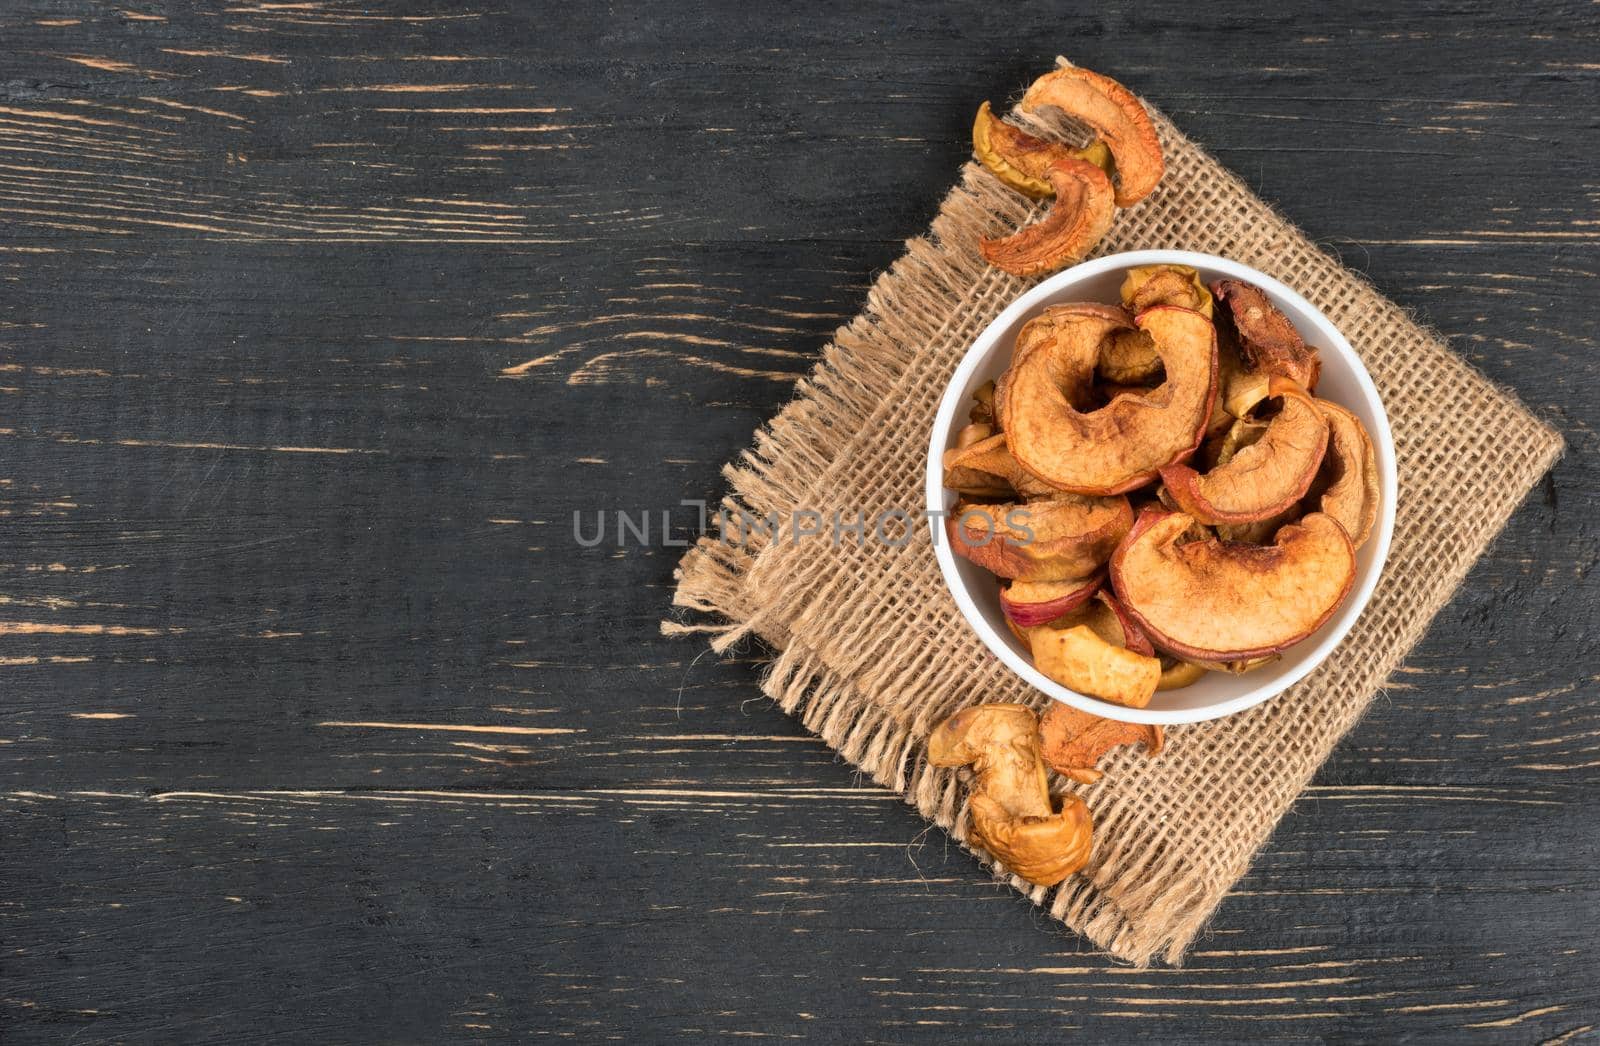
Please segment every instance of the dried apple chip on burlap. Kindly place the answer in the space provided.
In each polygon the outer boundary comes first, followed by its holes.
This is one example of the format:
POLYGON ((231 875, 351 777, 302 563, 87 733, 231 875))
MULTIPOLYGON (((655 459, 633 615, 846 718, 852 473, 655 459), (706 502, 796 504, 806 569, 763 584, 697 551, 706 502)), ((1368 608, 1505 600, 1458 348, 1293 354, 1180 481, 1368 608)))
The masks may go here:
POLYGON ((1160 725, 1125 723, 1100 717, 1057 702, 1041 718, 1039 730, 1042 755, 1046 763, 1057 772, 1080 783, 1092 784, 1104 774, 1095 768, 1100 757, 1113 748, 1130 744, 1144 744, 1149 756, 1158 755, 1164 745, 1164 732, 1160 725))

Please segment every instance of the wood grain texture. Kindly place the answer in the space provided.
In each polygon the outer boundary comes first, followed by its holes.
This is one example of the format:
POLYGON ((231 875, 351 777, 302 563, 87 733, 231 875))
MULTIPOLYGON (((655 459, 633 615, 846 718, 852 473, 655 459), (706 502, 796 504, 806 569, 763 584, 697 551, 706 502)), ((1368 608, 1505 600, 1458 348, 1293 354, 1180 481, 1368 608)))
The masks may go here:
POLYGON ((1600 1038, 1597 682, 1600 185, 1595 179, 1600 31, 1587 3, 1457 4, 1447 10, 1157 2, 1089 7, 691 4, 660 10, 545 4, 291 2, 206 5, 22 0, 0 9, 0 1040, 18 1043, 784 1038, 824 1041, 1581 1041, 1600 1038), (719 469, 776 408, 906 237, 921 233, 961 159, 977 101, 1010 97, 1058 52, 1128 80, 1295 220, 1561 429, 1570 451, 1279 832, 1183 970, 1130 971, 1061 934, 757 696, 758 648, 725 662, 656 635, 679 550, 661 542, 578 546, 573 513, 671 511, 677 538, 695 522, 680 500, 720 495, 719 469))

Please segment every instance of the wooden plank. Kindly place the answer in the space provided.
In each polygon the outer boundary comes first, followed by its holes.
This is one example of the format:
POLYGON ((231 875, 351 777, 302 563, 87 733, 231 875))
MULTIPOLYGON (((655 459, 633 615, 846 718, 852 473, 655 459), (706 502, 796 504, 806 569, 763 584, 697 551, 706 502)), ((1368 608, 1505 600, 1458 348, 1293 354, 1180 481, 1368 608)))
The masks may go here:
POLYGON ((891 795, 847 784, 839 771, 814 782, 760 787, 643 787, 485 792, 304 790, 8 795, 20 849, 55 853, 51 868, 9 875, 11 903, 37 915, 9 936, 8 968, 28 990, 1 1012, 94 1042, 130 1036, 168 1041, 251 1036, 345 1037, 368 1025, 393 1038, 576 1036, 581 1039, 793 1035, 848 1041, 1144 1035, 1154 1026, 1182 1041, 1329 1037, 1386 1038, 1395 1027, 1488 1040, 1553 1034, 1593 1013, 1593 932, 1572 914, 1597 903, 1593 866, 1569 845, 1588 826, 1587 811, 1566 788, 1319 786, 1236 894, 1186 968, 1140 971, 1107 963, 983 876, 891 795), (1511 953, 1475 918, 1488 907, 1518 912, 1520 938, 1511 953))
POLYGON ((1595 712, 1597 429, 1596 37, 1588 8, 1556 0, 1379 17, 1309 5, 1112 4, 1087 13, 926 4, 914 14, 833 2, 753 15, 743 4, 676 5, 671 16, 616 8, 245 1, 207 10, 27 0, 0 12, 0 473, 0 1038, 10 1041, 407 1040, 783 1035, 837 1041, 1065 1039, 1575 1041, 1600 1026, 1593 980, 1600 713, 1595 712), (669 511, 681 537, 720 475, 934 209, 967 151, 964 133, 978 100, 1010 97, 1058 51, 1132 82, 1310 232, 1561 428, 1571 448, 1269 847, 1184 971, 1128 971, 1060 934, 757 696, 758 648, 726 663, 656 634, 678 552, 661 540, 579 546, 573 516, 669 511))

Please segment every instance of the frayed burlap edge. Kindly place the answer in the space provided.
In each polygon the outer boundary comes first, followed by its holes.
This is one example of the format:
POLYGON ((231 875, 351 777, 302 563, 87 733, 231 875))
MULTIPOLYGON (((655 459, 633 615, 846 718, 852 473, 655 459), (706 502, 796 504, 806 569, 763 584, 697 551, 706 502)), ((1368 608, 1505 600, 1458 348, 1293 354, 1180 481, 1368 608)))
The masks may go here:
MULTIPOLYGON (((1168 179, 1157 199, 1122 215, 1103 252, 1165 246, 1233 256, 1286 280, 1328 313, 1366 357, 1392 416, 1452 419, 1469 406, 1517 452, 1484 464, 1493 472, 1492 505, 1477 491, 1454 494, 1449 476, 1413 486, 1433 500, 1476 496, 1481 511, 1429 561, 1433 575, 1401 596, 1386 574, 1391 611, 1367 614, 1332 659, 1358 659, 1361 673, 1320 671, 1273 704, 1298 696, 1316 718, 1306 750, 1274 763, 1255 818, 1231 845, 1200 860, 1163 832, 1150 834, 1140 765, 1123 760, 1101 785, 1083 791, 1096 815, 1097 855, 1085 872, 1052 891, 1005 877, 1039 906, 1116 957, 1144 965, 1157 955, 1176 963, 1336 742, 1365 710, 1377 688, 1421 635, 1522 498, 1561 453, 1561 440, 1350 272, 1252 195, 1238 179, 1155 114, 1169 157, 1168 179), (1436 381, 1385 380, 1385 368, 1397 363, 1438 373, 1436 381), (1376 319, 1380 334, 1346 326, 1376 319)), ((996 666, 950 659, 971 676, 964 685, 927 698, 927 679, 908 668, 886 679, 830 648, 830 632, 846 620, 858 626, 864 609, 839 591, 861 583, 833 554, 767 545, 758 530, 735 545, 708 536, 684 557, 674 604, 717 619, 662 624, 666 634, 706 633, 719 653, 754 634, 779 652, 762 680, 762 691, 857 766, 965 843, 964 809, 957 774, 925 766, 920 746, 929 724, 955 708, 1011 686, 997 698, 1043 702, 996 666)), ((874 283, 865 310, 839 332, 791 402, 723 472, 733 489, 723 507, 761 517, 806 504, 870 449, 891 390, 902 391, 908 374, 943 353, 952 367, 973 338, 1026 284, 985 266, 973 248, 976 238, 1029 220, 1038 210, 968 163, 926 237, 909 241, 905 255, 874 283)), ((881 485, 920 488, 920 447, 877 456, 892 472, 881 485)), ((1402 540, 1417 540, 1439 521, 1431 511, 1397 528, 1391 570, 1402 560, 1402 540)), ((1268 734, 1272 724, 1261 714, 1248 713, 1205 728, 1268 734)), ((971 645, 971 635, 958 621, 949 645, 971 645)), ((1397 450, 1416 452, 1396 425, 1397 450)), ((918 408, 895 402, 899 416, 918 408)))

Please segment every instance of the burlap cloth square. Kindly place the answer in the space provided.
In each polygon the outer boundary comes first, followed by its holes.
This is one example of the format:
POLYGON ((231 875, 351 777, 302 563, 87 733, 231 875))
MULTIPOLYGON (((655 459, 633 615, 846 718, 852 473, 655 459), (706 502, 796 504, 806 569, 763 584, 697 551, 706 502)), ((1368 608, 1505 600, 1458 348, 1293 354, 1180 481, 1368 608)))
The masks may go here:
MULTIPOLYGON (((1292 226, 1151 107, 1169 165, 1158 191, 1119 217, 1097 253, 1175 247, 1235 258, 1282 280, 1322 310, 1359 351, 1383 398, 1393 430, 1400 475, 1397 528, 1383 579, 1355 628, 1321 668, 1288 692, 1244 714, 1169 731, 1167 748, 1157 759, 1123 748, 1100 764, 1109 772, 1093 787, 1053 782, 1084 795, 1096 822, 1094 857, 1082 872, 1050 890, 1007 877, 1036 904, 1119 959, 1145 964, 1158 955, 1177 963, 1273 828, 1563 447, 1559 436, 1292 226)), ((939 574, 926 525, 917 523, 901 549, 872 538, 764 540, 759 528, 745 528, 743 544, 710 533, 685 555, 674 604, 716 616, 714 623, 667 622, 667 633, 710 632, 718 652, 754 633, 777 651, 762 690, 853 763, 964 843, 964 796, 955 773, 926 766, 921 743, 933 725, 958 708, 981 701, 1048 702, 991 657, 961 617, 939 574)), ((1040 210, 969 161, 931 226, 873 286, 864 311, 840 330, 792 401, 725 472, 733 491, 723 504, 761 518, 805 508, 849 519, 920 508, 928 435, 942 391, 974 337, 1029 284, 985 265, 975 249, 978 237, 1001 234, 1037 216, 1040 210)))

